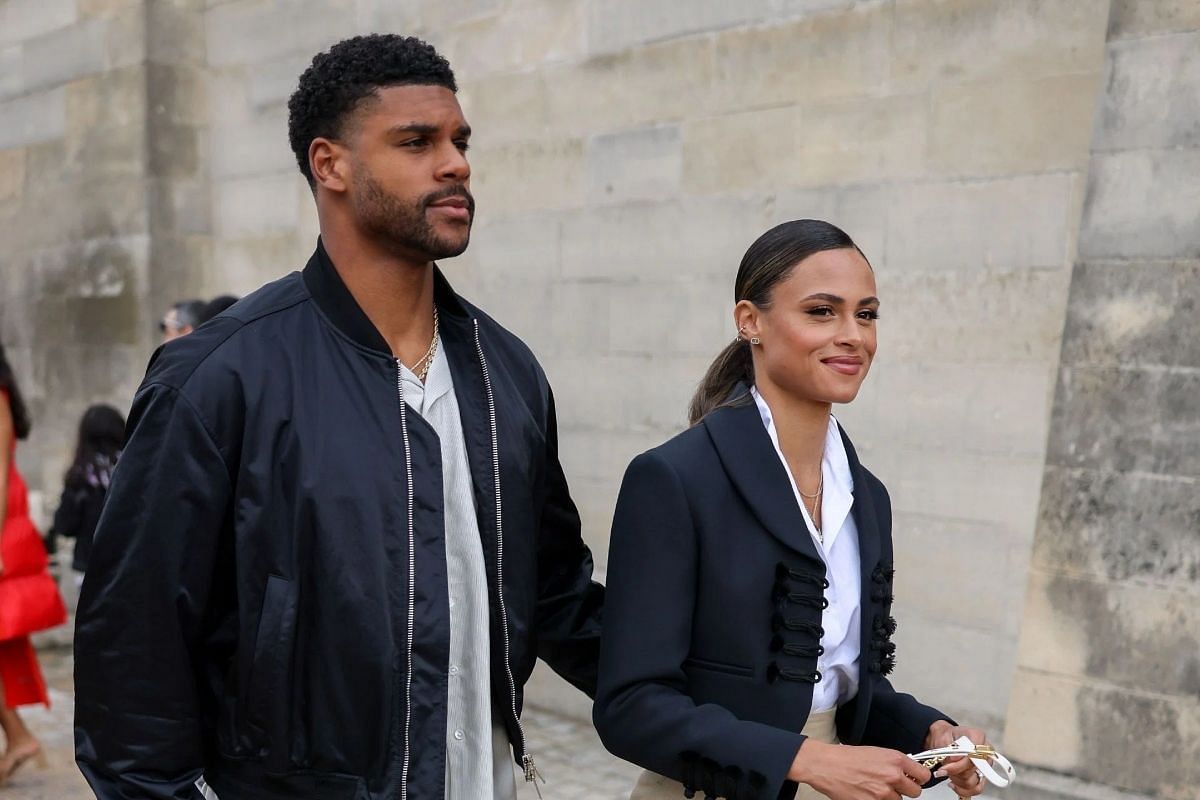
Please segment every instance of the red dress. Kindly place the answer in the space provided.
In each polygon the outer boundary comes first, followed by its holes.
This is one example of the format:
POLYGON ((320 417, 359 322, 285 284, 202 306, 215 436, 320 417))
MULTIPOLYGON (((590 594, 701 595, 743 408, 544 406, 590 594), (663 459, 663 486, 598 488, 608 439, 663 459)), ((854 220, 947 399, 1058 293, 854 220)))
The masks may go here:
MULTIPOLYGON (((0 640, 0 680, 4 686, 5 703, 9 708, 38 703, 49 706, 49 699, 45 683, 29 635, 0 640)), ((0 548, 6 572, 0 574, 1 582, 11 567, 20 569, 20 565, 27 566, 38 558, 38 554, 26 552, 29 548, 20 544, 29 541, 28 529, 34 527, 28 512, 27 488, 15 465, 15 458, 10 458, 7 504, 0 540, 0 548), (14 543, 19 549, 13 553, 14 543)), ((7 403, 6 393, 0 391, 0 399, 7 403)), ((9 455, 15 456, 15 438, 9 455)), ((46 558, 44 548, 40 557, 44 565, 46 558)))

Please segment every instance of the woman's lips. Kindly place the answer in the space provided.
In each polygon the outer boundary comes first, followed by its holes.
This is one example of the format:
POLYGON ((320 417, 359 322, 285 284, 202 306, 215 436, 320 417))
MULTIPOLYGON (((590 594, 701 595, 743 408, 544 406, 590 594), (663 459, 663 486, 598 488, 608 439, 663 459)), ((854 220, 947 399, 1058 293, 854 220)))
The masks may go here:
POLYGON ((863 366, 863 361, 858 358, 852 358, 841 357, 821 360, 823 363, 842 374, 849 375, 855 375, 859 373, 863 366))

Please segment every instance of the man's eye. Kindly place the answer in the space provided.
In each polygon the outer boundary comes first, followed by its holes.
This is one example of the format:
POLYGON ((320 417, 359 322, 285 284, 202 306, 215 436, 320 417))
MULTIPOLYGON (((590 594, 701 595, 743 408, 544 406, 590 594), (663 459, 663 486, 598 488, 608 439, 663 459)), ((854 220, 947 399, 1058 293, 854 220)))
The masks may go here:
POLYGON ((469 143, 465 140, 461 140, 454 142, 459 151, 464 153, 468 151, 470 147, 469 143))
POLYGON ((425 146, 428 142, 425 138, 418 138, 416 139, 407 140, 401 143, 401 147, 413 148, 425 146))

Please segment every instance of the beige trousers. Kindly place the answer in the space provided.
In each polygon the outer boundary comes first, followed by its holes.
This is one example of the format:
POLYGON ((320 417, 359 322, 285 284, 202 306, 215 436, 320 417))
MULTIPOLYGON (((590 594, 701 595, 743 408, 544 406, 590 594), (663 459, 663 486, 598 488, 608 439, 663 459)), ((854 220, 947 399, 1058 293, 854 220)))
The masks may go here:
MULTIPOLYGON (((630 800, 680 800, 684 795, 684 788, 681 783, 648 771, 643 771, 635 785, 630 796, 630 800)), ((816 740, 828 743, 838 743, 836 735, 835 710, 810 715, 803 729, 803 734, 816 740)), ((795 796, 796 800, 826 800, 826 796, 805 785, 801 785, 795 796)))

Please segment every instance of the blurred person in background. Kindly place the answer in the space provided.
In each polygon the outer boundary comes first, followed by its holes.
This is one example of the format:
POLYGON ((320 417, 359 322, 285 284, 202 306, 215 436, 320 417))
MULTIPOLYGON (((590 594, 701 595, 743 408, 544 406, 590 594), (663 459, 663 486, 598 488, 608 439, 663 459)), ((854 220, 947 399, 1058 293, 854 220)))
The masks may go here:
POLYGON ((205 323, 219 314, 229 308, 237 302, 239 298, 233 295, 221 295, 214 298, 205 304, 204 308, 199 317, 197 325, 205 323))
POLYGON ((53 535, 75 539, 72 566, 76 573, 76 584, 80 585, 87 569, 94 531, 99 518, 124 437, 125 420, 115 408, 102 404, 89 406, 80 420, 74 458, 64 477, 64 486, 52 526, 53 535))
POLYGON ((190 334, 202 321, 201 317, 205 308, 205 302, 197 299, 180 301, 171 306, 165 313, 159 323, 159 330, 162 337, 161 342, 165 343, 190 334))
MULTIPOLYGON (((895 690, 886 676, 895 664, 891 501, 883 484, 862 465, 831 407, 854 400, 876 355, 880 303, 872 267, 848 235, 828 222, 797 219, 767 231, 746 252, 735 280, 735 339, 711 365, 690 407, 691 428, 633 460, 625 476, 613 521, 599 685, 593 716, 605 745, 615 754, 645 767, 630 800, 670 800, 697 792, 741 800, 888 800, 919 796, 931 771, 905 754, 949 745, 963 735, 984 744, 984 731, 959 726, 941 712, 895 690)), ((960 797, 978 795, 985 784, 969 759, 959 758, 937 769, 960 797)))
POLYGON ((0 535, 0 725, 6 737, 6 749, 0 760, 0 784, 8 780, 17 769, 31 759, 44 764, 41 744, 25 724, 17 709, 21 705, 40 704, 50 706, 47 690, 29 634, 66 621, 66 612, 53 579, 49 574, 47 556, 41 538, 29 516, 27 488, 15 464, 16 443, 30 435, 30 418, 14 374, 0 344, 0 519, 3 525, 0 535))
POLYGON ((450 65, 431 46, 411 37, 375 35, 351 38, 316 56, 289 102, 289 139, 316 201, 321 234, 308 265, 246 297, 190 335, 160 348, 134 401, 127 439, 96 534, 76 625, 76 756, 100 800, 284 800, 330 798, 365 800, 515 800, 515 764, 529 781, 539 777, 521 720, 524 685, 539 657, 581 690, 594 693, 603 588, 591 580, 592 562, 559 460, 554 401, 546 375, 526 345, 454 291, 435 262, 465 251, 474 214, 466 125, 450 65))

